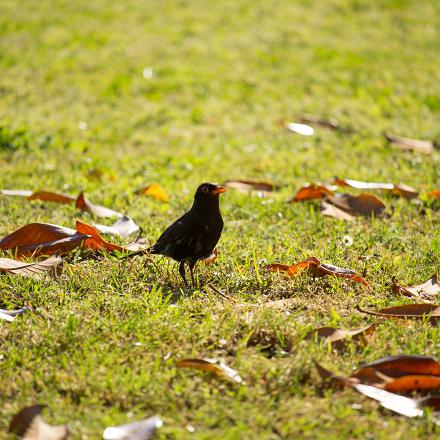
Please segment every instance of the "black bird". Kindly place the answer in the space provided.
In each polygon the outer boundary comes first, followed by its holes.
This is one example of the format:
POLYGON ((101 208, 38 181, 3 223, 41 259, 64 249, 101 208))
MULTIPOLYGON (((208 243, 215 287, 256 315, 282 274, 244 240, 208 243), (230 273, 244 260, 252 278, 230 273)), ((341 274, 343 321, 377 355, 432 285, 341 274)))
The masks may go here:
POLYGON ((209 257, 220 239, 223 228, 223 220, 220 212, 219 203, 219 195, 228 189, 218 184, 205 182, 199 185, 195 194, 193 204, 190 210, 173 223, 161 234, 156 243, 151 246, 149 250, 150 254, 159 254, 170 257, 179 262, 179 272, 184 281, 185 285, 188 285, 185 272, 185 264, 187 261, 190 271, 192 283, 194 285, 193 269, 198 260, 209 257))

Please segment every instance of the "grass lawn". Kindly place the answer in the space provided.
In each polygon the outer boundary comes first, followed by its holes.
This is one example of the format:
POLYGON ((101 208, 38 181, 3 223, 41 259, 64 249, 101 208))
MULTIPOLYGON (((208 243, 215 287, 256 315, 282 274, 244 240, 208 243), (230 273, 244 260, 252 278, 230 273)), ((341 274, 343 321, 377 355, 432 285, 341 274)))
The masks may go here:
MULTIPOLYGON (((100 260, 69 259, 60 278, 37 281, 4 275, 0 277, 0 308, 31 306, 35 310, 11 322, 0 321, 0 439, 7 439, 8 420, 22 407, 39 402, 49 405, 43 416, 50 424, 68 423, 74 439, 101 439, 103 428, 158 414, 165 420, 157 439, 435 439, 440 429, 427 419, 408 419, 396 415, 352 391, 325 387, 314 369, 313 359, 346 376, 362 363, 395 354, 420 354, 440 358, 440 331, 426 322, 381 321, 367 346, 351 344, 342 353, 304 336, 312 328, 329 325, 355 329, 374 320, 355 309, 357 303, 373 309, 412 302, 407 297, 392 295, 390 286, 393 275, 404 285, 420 284, 440 269, 440 211, 382 194, 390 217, 382 219, 361 218, 352 224, 321 216, 318 203, 285 203, 304 182, 328 181, 334 177, 408 184, 424 192, 440 187, 440 152, 427 156, 390 148, 381 136, 384 129, 413 138, 440 139, 440 3, 436 0, 308 0, 261 2, 246 0, 200 1, 2 0, 0 4, 0 189, 42 189, 76 194, 83 189, 92 201, 126 213, 142 226, 149 244, 191 204, 194 191, 201 181, 223 181, 234 178, 258 178, 281 184, 281 190, 263 199, 231 190, 220 197, 225 226, 218 260, 210 267, 198 266, 199 283, 210 281, 237 301, 233 304, 209 292, 183 288, 175 263, 164 258, 122 260, 109 255, 100 260), (367 275, 371 289, 333 276, 315 280, 303 276, 289 279, 262 269, 270 262, 292 263, 311 256, 367 275), (175 360, 186 357, 219 357, 240 373, 246 384, 238 385, 197 371, 176 369, 175 360), (304 137, 280 128, 280 121, 294 121, 303 112, 333 117, 350 130, 347 134, 318 128, 314 136, 304 137), (168 204, 134 194, 136 187, 158 181, 171 196, 168 204), (292 297, 291 305, 282 311, 263 306, 249 313, 235 303, 263 303, 292 297)), ((71 206, 0 196, 0 237, 30 222, 40 221, 74 227, 76 218, 90 223, 95 219, 71 206)))

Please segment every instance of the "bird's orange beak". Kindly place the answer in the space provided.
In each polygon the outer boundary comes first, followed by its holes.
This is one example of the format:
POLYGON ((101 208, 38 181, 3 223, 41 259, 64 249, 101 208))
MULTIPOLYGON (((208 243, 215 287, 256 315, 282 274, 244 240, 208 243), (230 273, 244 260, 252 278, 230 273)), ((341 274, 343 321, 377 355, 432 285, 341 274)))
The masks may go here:
POLYGON ((227 190, 228 192, 227 188, 226 188, 223 186, 218 185, 215 189, 210 192, 210 194, 214 195, 226 192, 227 190))

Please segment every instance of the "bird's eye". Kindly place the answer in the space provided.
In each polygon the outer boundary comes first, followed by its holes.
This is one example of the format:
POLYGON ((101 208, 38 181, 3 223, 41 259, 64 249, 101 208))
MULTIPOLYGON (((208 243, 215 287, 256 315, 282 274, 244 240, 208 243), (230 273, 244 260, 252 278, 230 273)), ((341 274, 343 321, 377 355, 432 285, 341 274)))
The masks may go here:
POLYGON ((202 192, 204 193, 208 193, 209 192, 209 188, 207 186, 203 186, 202 188, 202 192))

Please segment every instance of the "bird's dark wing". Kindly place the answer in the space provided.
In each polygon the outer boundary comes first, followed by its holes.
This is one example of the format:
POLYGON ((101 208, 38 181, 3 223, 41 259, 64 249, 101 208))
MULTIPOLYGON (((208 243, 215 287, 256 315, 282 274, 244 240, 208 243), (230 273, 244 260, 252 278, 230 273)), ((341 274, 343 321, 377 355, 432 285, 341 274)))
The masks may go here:
POLYGON ((160 236, 156 242, 150 249, 150 253, 164 255, 179 260, 178 255, 178 250, 186 240, 190 231, 191 223, 187 219, 189 212, 187 212, 167 228, 160 236))

